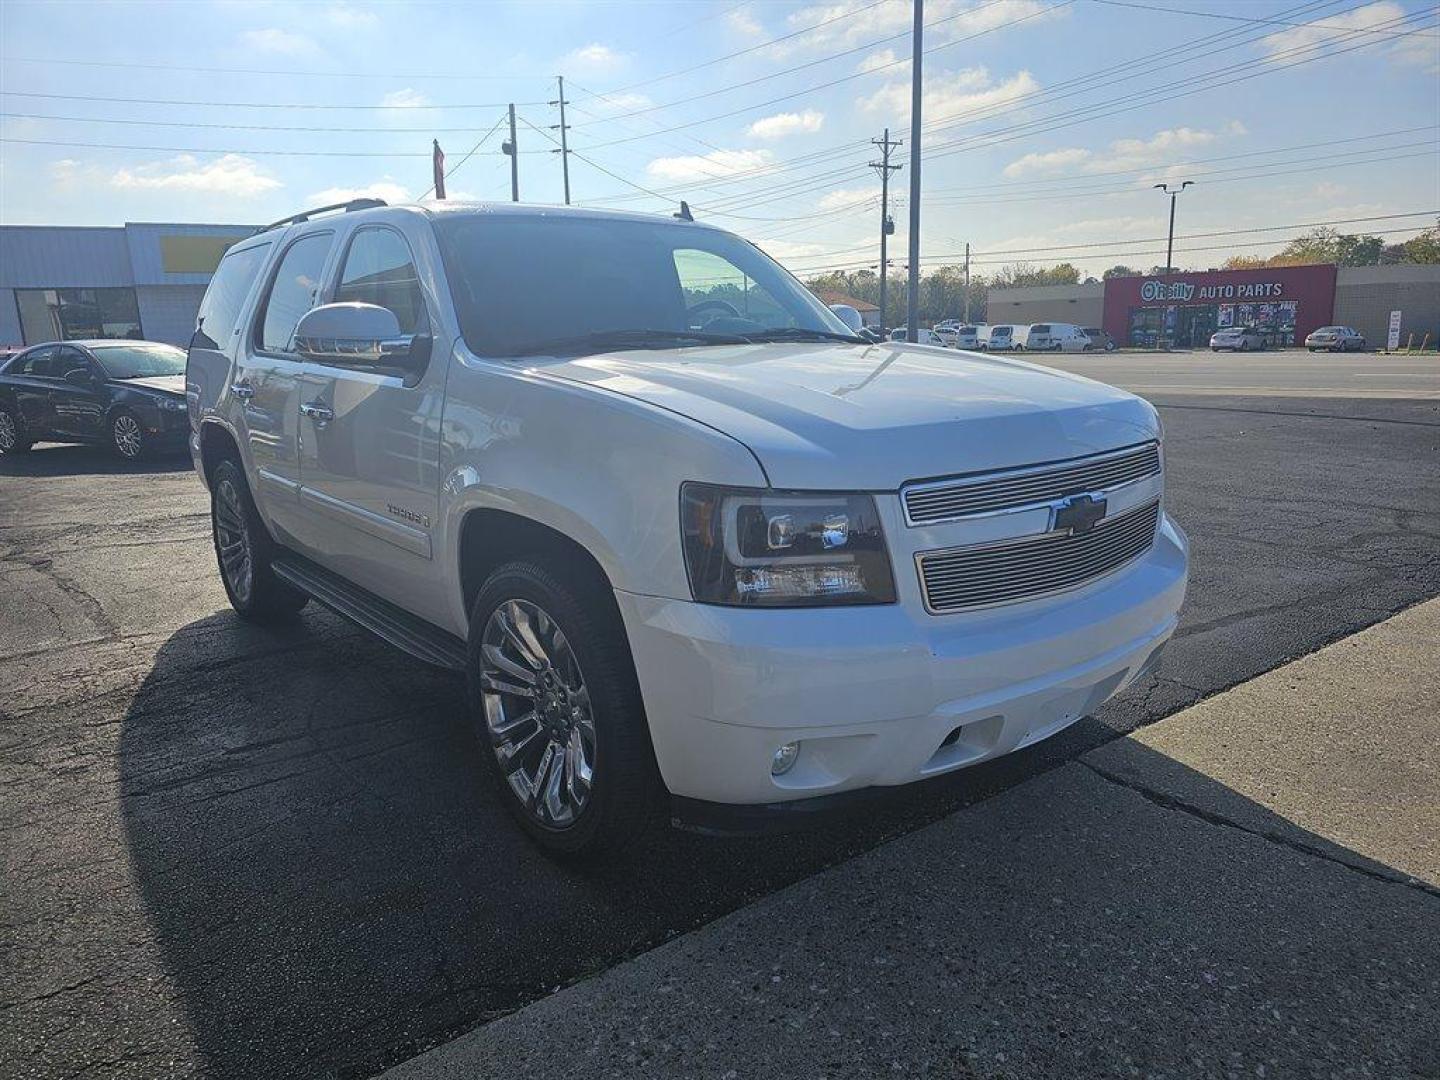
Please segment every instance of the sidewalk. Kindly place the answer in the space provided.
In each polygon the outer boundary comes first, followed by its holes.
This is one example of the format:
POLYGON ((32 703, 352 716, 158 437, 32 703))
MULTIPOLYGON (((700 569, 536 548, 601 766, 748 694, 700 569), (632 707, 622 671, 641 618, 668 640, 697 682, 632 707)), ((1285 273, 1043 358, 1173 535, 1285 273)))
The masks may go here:
POLYGON ((811 878, 391 1070, 387 1080, 488 1077, 1028 1077, 1440 1076, 1440 634, 1440 600, 1432 600, 998 796, 811 878))

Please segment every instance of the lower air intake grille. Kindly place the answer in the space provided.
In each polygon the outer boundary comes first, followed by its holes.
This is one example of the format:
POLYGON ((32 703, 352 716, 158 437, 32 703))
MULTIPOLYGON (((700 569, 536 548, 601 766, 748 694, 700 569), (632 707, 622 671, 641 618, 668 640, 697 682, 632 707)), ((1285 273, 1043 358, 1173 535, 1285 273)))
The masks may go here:
POLYGON ((1005 542, 923 553, 917 557, 926 606, 932 612, 950 612, 974 607, 1027 600, 1080 585, 1116 569, 1143 553, 1153 542, 1160 514, 1158 500, 1103 521, 1089 532, 1078 536, 1055 532, 1005 542))

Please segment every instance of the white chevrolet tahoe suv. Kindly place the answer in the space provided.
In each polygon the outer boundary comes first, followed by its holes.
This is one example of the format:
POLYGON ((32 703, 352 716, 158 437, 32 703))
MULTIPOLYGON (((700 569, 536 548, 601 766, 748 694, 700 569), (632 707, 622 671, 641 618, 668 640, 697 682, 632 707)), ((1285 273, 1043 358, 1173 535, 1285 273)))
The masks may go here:
POLYGON ((289 218, 230 248, 205 295, 187 362, 194 464, 209 488, 220 576, 237 612, 257 622, 293 616, 311 597, 424 660, 464 672, 483 759, 516 820, 552 854, 590 854, 631 845, 657 817, 714 828, 752 828, 1003 755, 1061 731, 1148 671, 1174 629, 1186 586, 1187 540, 1165 513, 1160 426, 1154 408, 1124 391, 1020 361, 854 337, 815 296, 749 242, 693 220, 508 204, 389 207, 365 200, 289 218))

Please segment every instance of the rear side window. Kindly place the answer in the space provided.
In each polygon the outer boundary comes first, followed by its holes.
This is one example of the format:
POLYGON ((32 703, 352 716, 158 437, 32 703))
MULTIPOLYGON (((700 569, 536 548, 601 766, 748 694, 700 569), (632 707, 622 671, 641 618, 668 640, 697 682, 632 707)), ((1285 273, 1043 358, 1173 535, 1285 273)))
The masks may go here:
POLYGON ((341 279, 334 298, 336 302, 362 302, 386 308, 395 313, 403 334, 424 333, 428 331, 428 319, 417 272, 408 246, 401 236, 390 229, 369 227, 359 230, 351 241, 341 272, 341 279))
POLYGON ((299 319, 314 305, 333 234, 327 232, 305 236, 294 242, 283 255, 264 304, 260 338, 260 349, 269 352, 289 352, 299 319))
POLYGON ((1038 334, 1049 334, 1051 331, 1051 326, 1048 324, 1036 324, 1030 327, 1030 332, 1038 334))
POLYGON ((219 349, 227 345, 235 329, 244 303, 269 251, 270 245, 266 243, 228 253, 221 261, 204 296, 197 319, 197 336, 194 343, 200 348, 219 349))
POLYGON ((19 355, 6 369, 8 374, 36 377, 45 377, 51 375, 50 366, 50 360, 55 351, 54 347, 44 347, 19 355))

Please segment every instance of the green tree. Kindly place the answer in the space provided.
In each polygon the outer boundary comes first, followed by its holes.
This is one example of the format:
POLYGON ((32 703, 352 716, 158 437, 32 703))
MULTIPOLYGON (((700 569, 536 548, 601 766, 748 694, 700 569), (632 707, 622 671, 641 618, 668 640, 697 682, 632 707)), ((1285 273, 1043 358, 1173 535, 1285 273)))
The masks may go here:
POLYGON ((1440 264, 1440 223, 1437 224, 1401 244, 1401 257, 1405 263, 1440 264))
POLYGON ((1321 226, 1306 234, 1293 240, 1276 256, 1269 261, 1269 265, 1292 265, 1314 263, 1332 263, 1343 266, 1378 265, 1386 244, 1380 236, 1360 234, 1342 234, 1327 226, 1321 226))
POLYGON ((1102 272, 1102 279, 1107 281, 1116 278, 1134 276, 1140 276, 1142 272, 1123 264, 1118 264, 1102 272))

